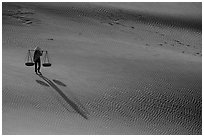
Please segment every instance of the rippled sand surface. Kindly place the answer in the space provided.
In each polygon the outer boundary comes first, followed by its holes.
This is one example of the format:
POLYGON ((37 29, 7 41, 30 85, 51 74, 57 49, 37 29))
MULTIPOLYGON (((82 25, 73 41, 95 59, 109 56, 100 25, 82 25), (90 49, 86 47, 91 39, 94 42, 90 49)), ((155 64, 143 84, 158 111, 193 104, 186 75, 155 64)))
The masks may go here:
POLYGON ((115 134, 119 135, 126 134, 189 134, 194 135, 202 133, 202 38, 201 3, 160 3, 151 5, 150 3, 40 3, 2 3, 2 18, 2 124, 3 134, 55 134, 115 134), (25 66, 25 59, 28 49, 32 49, 37 45, 49 52, 52 67, 48 68, 42 67, 42 77, 34 74, 34 67, 25 66), (157 7, 162 7, 160 13, 157 7))

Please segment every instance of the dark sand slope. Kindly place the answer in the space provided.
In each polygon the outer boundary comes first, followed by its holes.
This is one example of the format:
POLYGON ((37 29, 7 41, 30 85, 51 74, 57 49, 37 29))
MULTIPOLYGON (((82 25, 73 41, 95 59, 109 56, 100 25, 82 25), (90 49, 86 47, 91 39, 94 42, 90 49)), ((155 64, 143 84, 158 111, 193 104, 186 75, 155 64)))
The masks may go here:
POLYGON ((163 14, 158 13, 155 3, 151 9, 151 5, 140 3, 128 4, 96 3, 3 3, 2 34, 2 46, 3 50, 2 57, 2 65, 3 69, 2 76, 2 119, 3 123, 2 128, 3 134, 201 134, 202 118, 202 53, 201 10, 200 3, 192 3, 180 4, 181 8, 171 3, 165 5, 170 9, 174 7, 173 14, 169 14, 162 8, 163 14), (42 68, 43 77, 35 75, 33 67, 25 67, 24 62, 27 50, 35 47, 37 45, 49 51, 52 63, 52 68, 42 68), (188 10, 189 6, 193 9, 192 13, 188 10), (136 9, 131 8, 135 4, 136 9))

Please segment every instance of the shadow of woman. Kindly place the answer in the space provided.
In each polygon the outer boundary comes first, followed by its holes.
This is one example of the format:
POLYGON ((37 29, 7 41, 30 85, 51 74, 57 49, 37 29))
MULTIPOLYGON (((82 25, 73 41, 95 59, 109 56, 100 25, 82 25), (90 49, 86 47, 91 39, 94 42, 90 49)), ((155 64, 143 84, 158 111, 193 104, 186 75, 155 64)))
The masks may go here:
POLYGON ((37 83, 44 86, 48 87, 50 86, 46 83, 40 80, 36 80, 37 83))
POLYGON ((57 84, 61 86, 66 87, 66 86, 67 85, 62 82, 58 80, 53 79, 53 81, 57 84))
MULTIPOLYGON (((42 75, 37 75, 40 77, 45 81, 47 82, 48 84, 45 84, 43 81, 43 84, 44 85, 46 85, 46 87, 49 83, 50 86, 57 91, 60 96, 72 107, 75 111, 83 117, 83 118, 88 119, 87 115, 86 111, 87 112, 83 106, 81 107, 84 109, 82 109, 74 102, 66 96, 63 92, 64 91, 62 91, 50 80, 44 76, 42 75)), ((41 83, 42 85, 42 81, 36 80, 40 85, 41 83)))

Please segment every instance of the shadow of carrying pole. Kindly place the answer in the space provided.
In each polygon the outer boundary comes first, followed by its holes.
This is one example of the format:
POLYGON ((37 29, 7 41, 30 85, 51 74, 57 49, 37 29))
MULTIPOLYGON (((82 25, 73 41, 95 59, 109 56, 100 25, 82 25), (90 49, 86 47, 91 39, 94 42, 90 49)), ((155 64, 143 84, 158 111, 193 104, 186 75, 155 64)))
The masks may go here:
POLYGON ((53 82, 44 76, 42 75, 37 75, 47 82, 50 86, 56 90, 67 103, 78 113, 83 117, 86 119, 88 119, 88 118, 83 110, 82 110, 72 101, 68 98, 67 97, 53 82))

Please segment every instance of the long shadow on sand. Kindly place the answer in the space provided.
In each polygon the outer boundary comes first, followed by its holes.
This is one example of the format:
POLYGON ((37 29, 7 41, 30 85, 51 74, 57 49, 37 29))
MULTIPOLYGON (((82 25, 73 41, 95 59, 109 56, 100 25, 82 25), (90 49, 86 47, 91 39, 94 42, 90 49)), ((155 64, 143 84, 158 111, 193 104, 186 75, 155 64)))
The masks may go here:
POLYGON ((37 75, 47 82, 50 86, 56 90, 67 103, 78 113, 83 117, 86 119, 88 119, 87 114, 86 116, 86 112, 83 112, 85 111, 81 109, 76 105, 78 104, 76 104, 65 95, 53 82, 44 76, 42 75, 37 75))
POLYGON ((53 79, 53 83, 54 82, 59 85, 65 87, 67 87, 65 86, 67 85, 62 82, 58 80, 53 79))
POLYGON ((48 87, 50 86, 46 83, 40 80, 36 80, 37 83, 44 86, 48 87))

